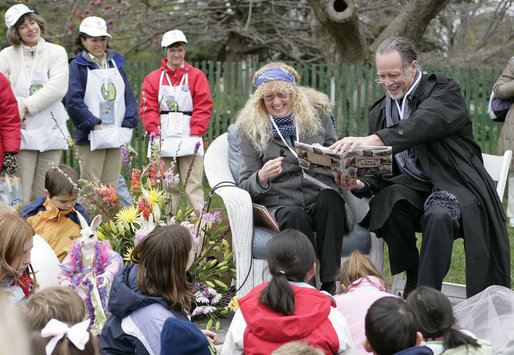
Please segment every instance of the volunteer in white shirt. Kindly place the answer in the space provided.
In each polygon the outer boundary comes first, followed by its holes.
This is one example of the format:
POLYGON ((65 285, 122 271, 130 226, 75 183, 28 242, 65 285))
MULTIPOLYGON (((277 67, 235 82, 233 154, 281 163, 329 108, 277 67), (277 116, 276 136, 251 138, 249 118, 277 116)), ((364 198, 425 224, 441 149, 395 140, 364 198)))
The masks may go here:
MULTIPOLYGON (((187 47, 187 39, 181 30, 172 30, 164 33, 161 44, 164 49, 164 57, 161 61, 161 67, 146 76, 142 88, 140 102, 140 116, 146 131, 160 141, 161 152, 167 170, 176 157, 176 162, 173 166, 174 174, 180 173, 180 178, 185 187, 185 193, 188 205, 197 209, 199 204, 204 204, 204 199, 202 183, 203 173, 203 157, 204 149, 202 136, 207 130, 211 114, 212 102, 208 81, 202 71, 190 65, 184 60, 187 47), (192 167, 187 179, 190 166, 192 167)), ((173 212, 177 211, 180 198, 178 186, 174 186, 172 191, 173 205, 173 212)))
POLYGON ((102 183, 107 186, 117 187, 121 170, 122 160, 120 146, 130 142, 132 135, 132 129, 137 126, 139 119, 137 111, 137 105, 133 92, 126 75, 122 68, 125 59, 113 50, 108 47, 108 38, 112 38, 107 32, 107 26, 104 20, 98 17, 87 17, 82 22, 79 28, 80 33, 75 44, 78 53, 70 64, 70 83, 66 98, 66 105, 71 118, 75 126, 77 152, 82 163, 80 167, 81 178, 86 179, 96 184, 102 183))
POLYGON ((5 21, 8 28, 7 37, 12 46, 0 51, 0 72, 9 80, 13 92, 18 102, 19 111, 21 120, 21 144, 16 174, 20 177, 22 185, 23 203, 26 204, 44 194, 44 177, 52 162, 59 164, 62 150, 68 149, 66 138, 70 137, 66 124, 68 116, 61 101, 66 92, 68 85, 68 76, 67 55, 65 49, 61 46, 46 42, 42 37, 46 27, 46 21, 23 4, 15 4, 5 12, 5 21))

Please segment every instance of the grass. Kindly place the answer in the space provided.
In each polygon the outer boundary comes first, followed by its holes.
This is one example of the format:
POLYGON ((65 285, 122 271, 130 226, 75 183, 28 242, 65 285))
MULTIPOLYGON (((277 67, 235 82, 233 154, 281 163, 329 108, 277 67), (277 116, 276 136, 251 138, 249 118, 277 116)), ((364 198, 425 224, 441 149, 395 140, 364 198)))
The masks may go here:
MULTIPOLYGON (((463 239, 459 238, 454 243, 451 267, 444 281, 449 282, 462 284, 466 284, 465 275, 465 256, 463 239)), ((507 225, 510 243, 511 265, 511 277, 512 283, 514 286, 514 228, 507 225)), ((393 278, 390 271, 388 250, 386 245, 384 252, 385 253, 384 262, 384 274, 389 284, 392 284, 393 278)), ((213 194, 211 204, 211 208, 224 208, 223 202, 217 194, 213 194)), ((204 188, 205 196, 208 196, 210 188, 205 181, 204 188)), ((418 249, 421 247, 421 234, 419 234, 417 239, 418 249)), ((505 211, 506 209, 507 199, 505 197, 503 203, 505 211)))

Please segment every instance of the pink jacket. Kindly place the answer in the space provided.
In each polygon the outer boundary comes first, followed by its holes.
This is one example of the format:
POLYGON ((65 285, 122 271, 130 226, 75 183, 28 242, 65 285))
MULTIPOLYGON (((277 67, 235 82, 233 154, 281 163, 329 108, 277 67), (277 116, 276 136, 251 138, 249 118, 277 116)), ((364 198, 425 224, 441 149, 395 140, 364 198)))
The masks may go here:
POLYGON ((365 338, 365 318, 367 311, 372 304, 380 298, 393 295, 384 291, 384 287, 378 278, 371 276, 369 278, 372 282, 369 281, 365 278, 358 279, 347 289, 345 293, 334 296, 336 303, 336 309, 344 315, 349 325, 356 354, 369 355, 362 345, 365 338))

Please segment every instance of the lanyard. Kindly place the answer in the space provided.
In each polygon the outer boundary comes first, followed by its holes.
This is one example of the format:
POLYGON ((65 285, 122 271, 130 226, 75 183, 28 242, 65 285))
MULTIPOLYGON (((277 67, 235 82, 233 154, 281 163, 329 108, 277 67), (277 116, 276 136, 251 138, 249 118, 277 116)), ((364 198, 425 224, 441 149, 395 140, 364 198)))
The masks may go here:
MULTIPOLYGON (((305 172, 304 168, 301 168, 302 172, 304 178, 314 184, 324 189, 334 189, 317 179, 311 176, 305 172)), ((270 120, 278 133, 278 134, 283 142, 293 155, 294 156, 298 159, 298 155, 286 141, 278 128, 277 124, 276 123, 273 119, 271 115, 268 115, 270 120)), ((295 123, 296 139, 296 141, 299 142, 299 133, 298 128, 295 123)))
MULTIPOLYGON (((278 133, 281 139, 286 146, 296 158, 298 158, 297 154, 290 146, 286 141, 278 128, 278 127, 271 115, 268 115, 270 120, 274 126, 274 127, 278 133)), ((296 140, 298 143, 299 139, 299 133, 298 128, 295 123, 296 136, 296 140)))
MULTIPOLYGON (((399 104, 398 105, 398 100, 394 100, 395 103, 399 112, 400 121, 401 119, 402 121, 406 102, 406 100, 411 91, 413 91, 417 86, 422 77, 421 72, 420 74, 413 84, 404 96, 402 100, 402 103, 401 108, 399 104)), ((420 72, 418 68, 417 73, 420 72)))
POLYGON ((29 76, 27 76, 27 70, 24 58, 23 51, 24 46, 22 42, 20 49, 20 61, 22 65, 22 69, 23 69, 25 75, 28 79, 29 87, 31 84, 32 78, 35 68, 35 66, 37 62, 39 51, 39 41, 36 47, 36 53, 29 76))
MULTIPOLYGON (((174 86, 172 84, 168 74, 167 71, 163 71, 165 75, 175 100, 178 104, 178 97, 181 91, 182 90, 178 89, 184 85, 188 85, 188 74, 187 72, 183 75, 179 84, 174 86)), ((161 77, 161 81, 160 85, 162 85, 162 75, 161 77)))

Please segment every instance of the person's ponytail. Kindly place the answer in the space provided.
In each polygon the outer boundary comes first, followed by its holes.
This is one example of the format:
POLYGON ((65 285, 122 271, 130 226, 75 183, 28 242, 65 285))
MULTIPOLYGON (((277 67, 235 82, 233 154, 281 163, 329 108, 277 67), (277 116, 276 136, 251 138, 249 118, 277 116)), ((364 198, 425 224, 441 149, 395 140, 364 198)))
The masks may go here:
POLYGON ((288 229, 275 235, 266 248, 266 259, 269 267, 269 271, 272 276, 271 280, 260 293, 259 302, 265 304, 272 310, 286 316, 293 315, 295 310, 294 297, 294 290, 288 281, 299 282, 304 282, 307 275, 312 269, 316 261, 316 257, 314 249, 308 238, 302 233, 296 230, 288 229))
POLYGON ((295 305, 294 304, 294 293, 292 288, 288 281, 284 272, 280 272, 272 276, 272 279, 268 284, 261 292, 259 299, 260 302, 268 306, 269 308, 286 316, 294 314, 295 305))

